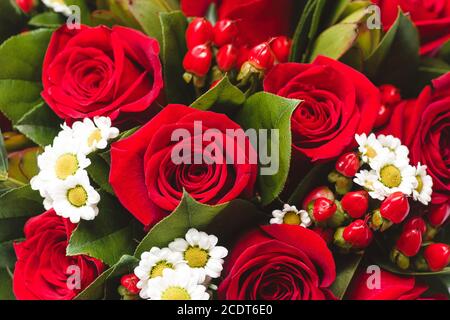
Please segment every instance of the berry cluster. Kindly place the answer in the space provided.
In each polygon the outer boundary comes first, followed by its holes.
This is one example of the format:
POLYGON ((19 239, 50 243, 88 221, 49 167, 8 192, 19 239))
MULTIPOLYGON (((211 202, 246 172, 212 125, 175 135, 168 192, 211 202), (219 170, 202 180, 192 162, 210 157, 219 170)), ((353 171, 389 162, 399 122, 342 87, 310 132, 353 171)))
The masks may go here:
POLYGON ((385 84, 379 87, 381 95, 381 106, 378 113, 375 123, 375 127, 378 128, 384 127, 389 121, 392 115, 393 109, 397 104, 401 102, 402 99, 399 88, 389 84, 385 84))

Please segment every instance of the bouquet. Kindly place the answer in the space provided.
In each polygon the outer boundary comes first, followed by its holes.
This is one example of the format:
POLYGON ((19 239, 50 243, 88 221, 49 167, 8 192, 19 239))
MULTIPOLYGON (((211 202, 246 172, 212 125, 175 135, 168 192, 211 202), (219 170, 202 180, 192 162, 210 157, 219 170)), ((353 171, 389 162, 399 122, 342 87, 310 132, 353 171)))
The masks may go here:
POLYGON ((2 0, 0 6, 0 299, 53 300, 121 299, 126 300, 360 300, 449 299, 450 230, 447 223, 450 211, 450 1, 375 0, 371 1, 283 0, 2 0))

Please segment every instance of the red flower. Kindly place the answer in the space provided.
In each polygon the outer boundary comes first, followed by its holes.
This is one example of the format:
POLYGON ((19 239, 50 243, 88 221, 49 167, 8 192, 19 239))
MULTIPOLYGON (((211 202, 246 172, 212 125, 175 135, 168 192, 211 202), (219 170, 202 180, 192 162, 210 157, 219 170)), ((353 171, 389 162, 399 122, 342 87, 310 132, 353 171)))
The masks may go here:
POLYGON ((364 75, 341 63, 325 57, 319 57, 311 64, 288 63, 276 65, 267 75, 264 82, 264 90, 284 97, 304 100, 293 114, 291 123, 293 138, 293 148, 313 161, 328 160, 338 157, 353 145, 355 133, 371 133, 380 105, 380 95, 378 90, 364 75))
POLYGON ((70 236, 76 225, 72 224, 68 220, 56 215, 54 211, 50 210, 29 220, 25 226, 25 241, 14 245, 17 258, 13 280, 13 287, 16 298, 22 300, 69 300, 75 297, 81 290, 85 288, 100 275, 104 268, 101 261, 84 255, 74 256, 66 256, 66 250, 70 236), (72 283, 69 278, 71 275, 76 276, 78 273, 80 277, 80 287, 76 288, 76 282, 72 283), (74 288, 69 287, 73 284, 74 288))
POLYGON ((447 0, 429 0, 425 1, 409 0, 372 0, 372 2, 380 6, 381 10, 381 17, 385 29, 389 29, 394 22, 398 15, 398 6, 403 11, 410 14, 412 20, 417 27, 419 31, 421 39, 421 54, 425 54, 430 53, 450 39, 450 2, 447 0))
POLYGON ((159 46, 157 41, 135 30, 123 27, 116 26, 111 29, 103 26, 93 27, 82 26, 80 30, 69 30, 65 25, 54 32, 45 57, 42 76, 43 88, 42 96, 47 103, 60 118, 70 121, 87 117, 102 116, 109 116, 116 123, 120 120, 129 120, 130 114, 148 111, 152 104, 159 95, 163 85, 161 64, 159 60, 159 46))
POLYGON ((120 201, 137 219, 147 226, 152 225, 174 210, 179 203, 185 190, 200 203, 216 204, 223 203, 239 197, 248 197, 252 196, 257 173, 257 165, 251 159, 257 156, 241 128, 225 115, 202 111, 180 105, 169 105, 141 129, 127 139, 112 144, 110 182, 120 201), (227 153, 227 145, 232 146, 234 144, 236 153, 221 155, 225 157, 232 157, 232 161, 216 159, 212 165, 201 159, 194 164, 195 157, 203 155, 214 146, 227 153), (184 146, 188 148, 191 165, 186 163, 190 161, 173 161, 172 153, 184 146), (195 135, 196 125, 204 132, 212 127, 218 140, 213 138, 213 142, 200 140, 206 140, 206 136, 195 135), (173 142, 172 135, 176 128, 191 136, 173 142), (237 130, 235 136, 230 136, 226 129, 237 130), (243 138, 245 149, 238 141, 243 138))
POLYGON ((336 299, 328 288, 335 281, 335 263, 333 257, 324 240, 315 232, 302 227, 282 224, 276 225, 264 226, 247 234, 237 244, 226 261, 224 273, 226 277, 219 287, 218 292, 220 299, 253 300, 311 300, 336 299))

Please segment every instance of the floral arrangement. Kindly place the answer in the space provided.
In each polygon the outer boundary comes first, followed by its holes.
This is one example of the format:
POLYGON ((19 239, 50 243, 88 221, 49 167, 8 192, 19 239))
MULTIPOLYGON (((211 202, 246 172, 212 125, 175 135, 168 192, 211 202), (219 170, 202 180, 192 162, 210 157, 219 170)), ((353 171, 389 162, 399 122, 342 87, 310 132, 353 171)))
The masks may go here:
POLYGON ((296 0, 132 0, 5 0, 0 6, 0 299, 55 300, 119 299, 130 300, 296 300, 449 299, 450 230, 447 223, 450 211, 450 2, 442 0, 427 1, 389 0, 358 1, 296 0))

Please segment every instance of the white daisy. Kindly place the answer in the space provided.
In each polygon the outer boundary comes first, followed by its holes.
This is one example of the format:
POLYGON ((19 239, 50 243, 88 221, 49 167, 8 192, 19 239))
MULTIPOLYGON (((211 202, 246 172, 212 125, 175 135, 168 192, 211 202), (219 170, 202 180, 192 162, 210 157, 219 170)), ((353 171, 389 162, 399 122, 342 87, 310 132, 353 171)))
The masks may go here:
POLYGON ((172 251, 168 248, 161 249, 154 246, 150 251, 142 253, 140 262, 138 266, 134 270, 135 275, 140 279, 136 286, 141 289, 140 294, 141 298, 146 299, 150 298, 147 295, 148 283, 151 279, 162 276, 163 271, 167 268, 172 269, 176 269, 183 265, 186 266, 186 264, 181 253, 172 251))
POLYGON ((425 165, 421 166, 420 161, 415 169, 415 176, 417 181, 417 185, 413 191, 413 197, 415 201, 419 201, 426 206, 431 200, 433 181, 431 176, 427 175, 427 166, 425 165))
POLYGON ((210 296, 207 292, 205 286, 200 284, 205 280, 203 279, 198 272, 194 272, 191 268, 185 266, 175 270, 168 268, 164 269, 162 277, 157 277, 150 280, 146 289, 145 297, 147 296, 149 300, 209 300, 210 296))
POLYGON ((218 238, 213 235, 209 235, 204 232, 200 232, 192 227, 186 234, 185 239, 178 238, 169 244, 169 248, 174 251, 182 253, 184 259, 188 266, 196 270, 196 271, 212 278, 218 278, 220 275, 223 268, 224 259, 227 255, 228 251, 225 247, 217 246, 218 238))
POLYGON ((355 139, 359 145, 358 150, 360 152, 363 162, 368 163, 374 159, 375 157, 379 156, 385 152, 384 148, 373 133, 368 136, 364 133, 360 135, 355 134, 355 139))
POLYGON ((417 185, 417 181, 415 177, 415 169, 402 159, 398 159, 394 154, 389 153, 381 156, 377 156, 370 164, 371 168, 377 173, 377 180, 374 182, 373 187, 374 191, 369 193, 373 198, 381 200, 393 193, 399 191, 409 196, 417 185))
POLYGON ((369 170, 362 170, 356 174, 354 179, 353 180, 354 182, 363 187, 367 190, 370 191, 374 191, 374 182, 378 180, 378 176, 374 170, 367 171, 369 170))
POLYGON ((408 159, 409 152, 408 148, 406 146, 402 145, 401 140, 391 135, 382 135, 382 134, 377 136, 377 139, 384 148, 389 152, 393 153, 396 157, 398 159, 404 160, 405 162, 409 163, 409 157, 408 159))
POLYGON ((89 178, 86 171, 82 170, 83 171, 78 171, 76 175, 70 176, 62 182, 56 183, 49 189, 50 196, 53 200, 53 208, 57 214, 65 218, 69 218, 72 223, 78 223, 80 219, 87 220, 92 220, 97 216, 98 212, 97 204, 100 200, 100 196, 98 193, 90 184, 89 178))
POLYGON ((67 16, 68 16, 73 13, 71 11, 71 10, 66 4, 64 1, 65 0, 42 0, 43 4, 54 11, 58 13, 62 13, 67 16))
POLYGON ((283 210, 275 210, 272 212, 273 218, 270 219, 270 224, 283 224, 296 225, 300 225, 304 227, 309 227, 312 222, 309 216, 307 211, 303 210, 298 210, 295 206, 291 206, 287 204, 284 204, 283 210))
POLYGON ((93 121, 87 117, 83 121, 79 121, 75 122, 72 126, 73 134, 76 139, 81 139, 82 143, 82 150, 86 153, 90 153, 96 150, 101 149, 105 149, 108 144, 108 140, 116 138, 119 134, 119 130, 116 128, 111 126, 111 119, 108 117, 95 117, 93 121))

